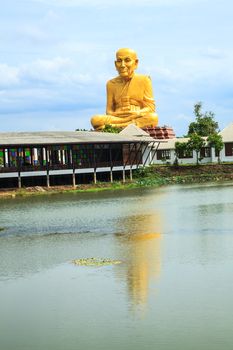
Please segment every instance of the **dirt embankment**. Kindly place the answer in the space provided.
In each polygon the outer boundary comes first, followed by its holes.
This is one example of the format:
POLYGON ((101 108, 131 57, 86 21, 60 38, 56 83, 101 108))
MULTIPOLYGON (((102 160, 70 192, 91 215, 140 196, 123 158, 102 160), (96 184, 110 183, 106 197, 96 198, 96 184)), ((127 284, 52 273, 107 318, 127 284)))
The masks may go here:
POLYGON ((150 173, 150 179, 157 176, 161 184, 198 183, 212 182, 225 181, 233 181, 233 164, 210 164, 206 165, 199 165, 165 166, 152 166, 150 173))
POLYGON ((195 176, 206 175, 210 175, 233 176, 233 164, 210 164, 206 165, 193 165, 171 166, 153 166, 153 172, 159 175, 168 177, 173 176, 183 176, 190 175, 195 176))

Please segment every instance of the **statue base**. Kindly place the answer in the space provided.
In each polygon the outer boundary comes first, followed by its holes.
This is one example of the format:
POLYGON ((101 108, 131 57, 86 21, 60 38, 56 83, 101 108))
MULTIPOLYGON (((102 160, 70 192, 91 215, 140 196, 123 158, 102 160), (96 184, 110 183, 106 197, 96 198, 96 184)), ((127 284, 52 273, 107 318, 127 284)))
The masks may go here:
POLYGON ((168 126, 164 126, 160 127, 161 126, 157 126, 155 127, 151 127, 141 128, 145 131, 153 138, 156 139, 172 139, 176 137, 175 133, 172 127, 168 126))

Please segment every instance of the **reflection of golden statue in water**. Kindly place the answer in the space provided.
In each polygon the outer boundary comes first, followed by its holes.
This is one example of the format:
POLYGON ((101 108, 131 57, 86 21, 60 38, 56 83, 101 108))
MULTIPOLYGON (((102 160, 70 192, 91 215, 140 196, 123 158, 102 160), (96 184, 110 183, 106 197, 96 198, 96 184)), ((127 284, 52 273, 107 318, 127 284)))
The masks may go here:
MULTIPOLYGON (((149 292, 149 285, 156 281, 160 275, 161 265, 160 247, 161 245, 161 227, 160 216, 155 213, 155 214, 127 217, 126 228, 131 227, 131 234, 118 234, 117 236, 120 243, 121 259, 126 262, 120 267, 125 269, 123 276, 126 274, 129 294, 131 299, 132 305, 144 306, 146 305, 149 292)), ((123 271, 120 271, 121 277, 123 271)))
POLYGON ((91 122, 94 129, 99 130, 103 129, 105 125, 109 125, 120 128, 125 127, 131 123, 135 124, 139 127, 155 127, 158 123, 158 117, 155 111, 155 103, 153 98, 152 85, 150 77, 136 74, 134 72, 138 65, 138 60, 136 52, 127 48, 122 48, 117 51, 115 65, 118 72, 119 76, 107 82, 107 102, 106 115, 97 115, 92 117, 91 122))
POLYGON ((135 255, 131 250, 131 256, 132 260, 129 262, 128 277, 128 284, 129 292, 131 296, 133 304, 140 305, 146 305, 149 292, 149 285, 152 279, 157 280, 160 274, 161 265, 160 256, 161 233, 143 234, 138 234, 132 235, 131 240, 132 250, 138 250, 135 255))

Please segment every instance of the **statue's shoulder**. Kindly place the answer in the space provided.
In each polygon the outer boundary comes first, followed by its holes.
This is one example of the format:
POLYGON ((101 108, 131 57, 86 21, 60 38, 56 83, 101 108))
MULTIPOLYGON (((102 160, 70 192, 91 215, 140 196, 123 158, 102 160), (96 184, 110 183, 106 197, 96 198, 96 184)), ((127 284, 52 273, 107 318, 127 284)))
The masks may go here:
POLYGON ((146 75, 139 74, 135 74, 134 77, 135 80, 142 82, 146 81, 151 80, 150 76, 146 75))
POLYGON ((116 77, 112 79, 110 79, 107 83, 107 85, 113 85, 118 84, 122 82, 122 79, 120 77, 116 77))

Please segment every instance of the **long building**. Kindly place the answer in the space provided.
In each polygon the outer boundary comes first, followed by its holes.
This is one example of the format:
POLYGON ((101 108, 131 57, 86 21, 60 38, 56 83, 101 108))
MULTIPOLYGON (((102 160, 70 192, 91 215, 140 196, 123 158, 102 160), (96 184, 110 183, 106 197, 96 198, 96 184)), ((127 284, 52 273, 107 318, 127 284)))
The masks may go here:
POLYGON ((132 170, 141 165, 142 166, 151 162, 151 147, 160 142, 155 140, 146 134, 136 132, 137 135, 132 135, 131 129, 131 135, 126 133, 118 134, 95 132, 78 131, 74 132, 20 132, 0 133, 0 187, 19 187, 24 186, 29 183, 48 186, 54 183, 54 179, 62 176, 68 178, 68 182, 74 186, 79 183, 78 177, 84 174, 89 175, 94 183, 98 180, 98 173, 109 173, 109 181, 113 181, 113 176, 114 172, 121 172, 123 181, 125 181, 126 171, 132 179, 132 170), (30 181, 34 178, 34 182, 30 181))

